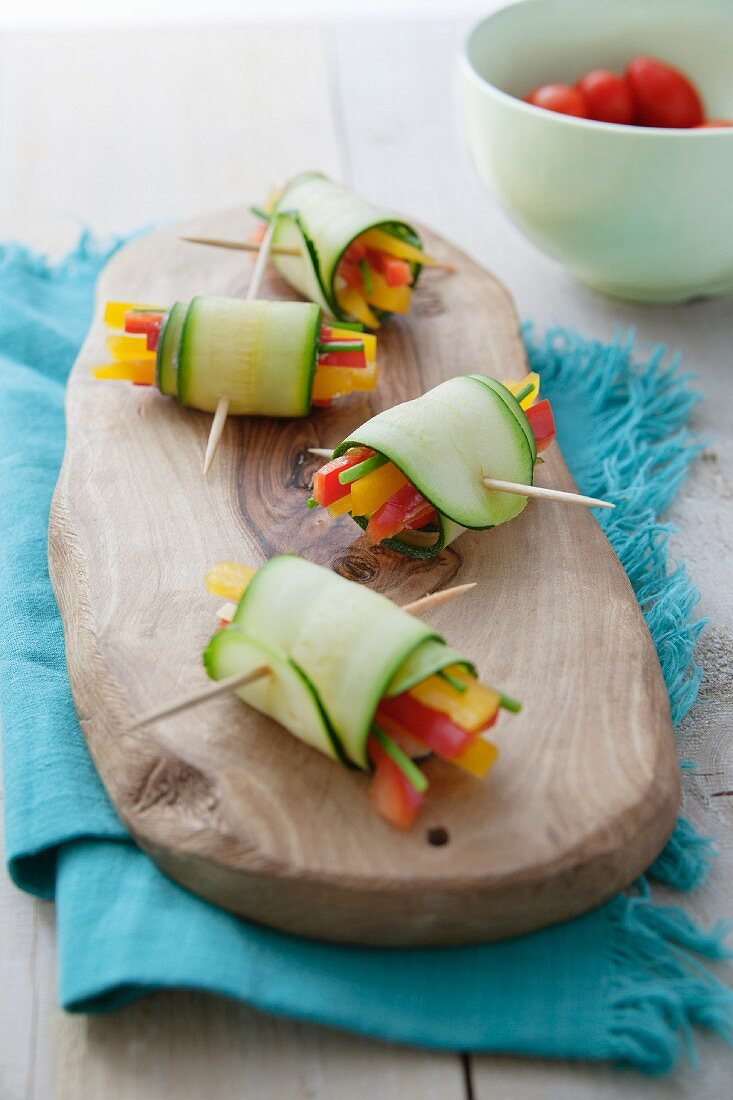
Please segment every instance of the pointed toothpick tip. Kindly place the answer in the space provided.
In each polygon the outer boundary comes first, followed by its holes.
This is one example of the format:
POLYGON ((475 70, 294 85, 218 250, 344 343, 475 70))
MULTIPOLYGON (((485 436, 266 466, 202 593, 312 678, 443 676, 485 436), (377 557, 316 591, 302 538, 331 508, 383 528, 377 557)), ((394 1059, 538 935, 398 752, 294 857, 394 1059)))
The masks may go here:
POLYGON ((225 693, 247 685, 271 674, 272 670, 269 665, 261 665, 245 673, 238 673, 176 700, 155 708, 138 717, 128 728, 129 733, 145 725, 168 717, 225 693))

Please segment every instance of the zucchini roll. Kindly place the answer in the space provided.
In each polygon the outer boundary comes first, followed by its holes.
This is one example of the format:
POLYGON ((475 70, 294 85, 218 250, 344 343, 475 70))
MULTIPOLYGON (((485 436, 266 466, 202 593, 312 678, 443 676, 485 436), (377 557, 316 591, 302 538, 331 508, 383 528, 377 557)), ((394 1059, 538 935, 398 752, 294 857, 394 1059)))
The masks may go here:
POLYGON ((334 450, 332 459, 315 474, 310 507, 325 506, 333 517, 349 513, 372 541, 420 558, 433 557, 465 530, 491 528, 514 518, 525 508, 528 498, 487 488, 482 482, 485 477, 531 486, 537 454, 552 442, 555 432, 549 401, 536 402, 540 379, 534 373, 519 383, 505 385, 483 374, 452 378, 416 399, 398 405, 373 417, 334 450))
POLYGON ((273 263, 285 280, 306 298, 320 305, 327 315, 338 320, 353 320, 375 329, 382 319, 393 313, 408 313, 421 267, 435 262, 422 251, 422 243, 415 229, 390 212, 373 205, 321 173, 305 172, 295 177, 271 199, 264 210, 255 209, 255 213, 268 220, 275 218, 273 245, 297 250, 298 256, 273 254, 273 263))
POLYGON ((310 303, 234 299, 202 295, 188 302, 176 302, 169 310, 118 302, 107 303, 104 320, 111 332, 106 343, 114 362, 94 369, 96 378, 127 380, 139 385, 155 385, 162 393, 177 399, 182 405, 214 413, 221 397, 229 397, 231 414, 283 417, 308 416, 312 405, 329 406, 334 399, 358 390, 373 390, 377 385, 376 338, 372 335, 323 323, 321 307, 310 303))
POLYGON ((482 778, 497 759, 497 748, 482 736, 495 722, 501 707, 517 711, 520 704, 479 683, 475 667, 452 648, 431 628, 377 593, 297 557, 285 555, 272 559, 256 571, 234 563, 222 562, 206 576, 210 593, 239 601, 222 610, 220 626, 204 650, 204 665, 210 678, 219 680, 267 665, 270 673, 236 691, 246 703, 279 722, 296 737, 335 760, 373 773, 371 793, 377 811, 395 826, 408 828, 425 799, 429 779, 413 760, 434 754, 482 778))

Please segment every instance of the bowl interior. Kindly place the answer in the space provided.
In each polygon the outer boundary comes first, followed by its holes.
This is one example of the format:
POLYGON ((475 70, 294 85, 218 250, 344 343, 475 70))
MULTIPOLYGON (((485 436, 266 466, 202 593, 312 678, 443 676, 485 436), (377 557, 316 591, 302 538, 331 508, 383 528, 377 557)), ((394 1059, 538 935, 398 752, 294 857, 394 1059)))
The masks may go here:
POLYGON ((630 59, 639 54, 651 55, 683 69, 699 85, 709 117, 733 117, 733 76, 730 71, 733 54, 733 4, 726 0, 522 0, 491 15, 474 29, 467 44, 467 60, 478 75, 502 91, 519 98, 538 85, 555 81, 574 83, 584 72, 599 66, 621 72, 630 59))

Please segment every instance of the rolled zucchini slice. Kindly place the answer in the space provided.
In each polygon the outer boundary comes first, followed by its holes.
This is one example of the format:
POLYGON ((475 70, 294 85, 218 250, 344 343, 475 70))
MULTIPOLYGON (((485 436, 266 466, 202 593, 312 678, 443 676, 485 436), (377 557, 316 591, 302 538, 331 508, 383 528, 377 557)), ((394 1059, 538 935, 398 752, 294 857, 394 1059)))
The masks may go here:
POLYGON ((156 364, 155 379, 158 389, 166 396, 178 397, 178 361, 181 339, 181 335, 188 307, 185 303, 177 302, 165 314, 161 329, 156 355, 156 364))
MULTIPOLYGON (((368 202, 321 173, 306 171, 293 178, 280 194, 271 214, 276 218, 272 244, 299 250, 299 256, 273 255, 274 266, 286 281, 308 299, 319 304, 329 317, 346 321, 351 316, 339 306, 335 288, 336 271, 346 249, 361 234, 371 229, 379 229, 403 242, 421 249, 421 239, 412 227, 391 213, 368 202)), ((421 268, 419 264, 412 264, 412 288, 416 285, 421 268)), ((379 320, 389 315, 389 311, 374 309, 379 320)))
POLYGON ((333 737, 331 728, 311 684, 284 652, 234 626, 229 626, 213 636, 204 652, 204 666, 209 676, 217 681, 239 673, 245 674, 264 664, 270 667, 270 675, 236 690, 236 694, 252 707, 276 720, 302 741, 334 759, 341 759, 340 751, 333 737))
MULTIPOLYGON (((465 530, 490 528, 517 517, 527 504, 527 498, 489 490, 483 484, 484 476, 531 485, 536 454, 533 432, 522 409, 506 388, 486 376, 476 375, 451 378, 415 400, 405 402, 372 417, 334 450, 334 458, 359 445, 370 447, 393 462, 437 511, 437 531, 406 532, 383 543, 409 555, 424 558, 433 557, 465 530)), ((361 527, 366 527, 366 518, 354 517, 361 527)))
POLYGON ((382 696, 398 694, 436 671, 458 663, 473 668, 424 623, 400 609, 388 599, 323 568, 293 556, 280 556, 263 565, 251 580, 242 597, 231 625, 213 637, 203 657, 209 675, 217 679, 270 662, 274 674, 240 691, 250 705, 278 720, 300 739, 332 757, 338 757, 362 769, 368 769, 367 743, 376 709, 382 696))
MULTIPOLYGON (((209 296, 193 298, 187 309, 181 328, 177 358, 177 396, 182 404, 213 413, 221 397, 229 397, 231 414, 282 417, 302 417, 310 412, 312 390, 317 361, 321 310, 316 304, 273 301, 249 301, 209 296)), ((165 370, 163 358, 168 341, 160 342, 160 376, 165 370)))

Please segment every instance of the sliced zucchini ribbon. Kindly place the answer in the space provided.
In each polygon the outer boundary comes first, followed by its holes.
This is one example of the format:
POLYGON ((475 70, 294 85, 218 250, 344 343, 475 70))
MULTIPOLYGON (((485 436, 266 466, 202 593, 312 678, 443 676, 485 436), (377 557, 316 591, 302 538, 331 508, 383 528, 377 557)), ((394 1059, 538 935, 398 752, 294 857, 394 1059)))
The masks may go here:
POLYGON ((272 675, 240 689, 238 695, 258 710, 274 718, 298 738, 334 758, 368 769, 367 742, 378 703, 384 695, 398 695, 437 671, 457 663, 476 671, 429 627, 382 596, 298 557, 286 556, 275 557, 259 569, 244 592, 231 625, 215 634, 204 653, 204 663, 210 676, 216 680, 267 662, 272 675))
MULTIPOLYGON (((488 376, 472 375, 450 379, 418 398, 382 411, 355 431, 333 451, 336 458, 355 446, 367 446, 390 460, 437 511, 438 531, 430 543, 423 532, 407 532, 384 543, 415 557, 432 557, 465 530, 490 528, 516 517, 527 505, 527 498, 489 490, 483 484, 484 476, 532 485, 536 448, 532 429, 522 408, 507 388, 488 376)), ((355 515, 355 521, 365 528, 366 520, 355 515)))

